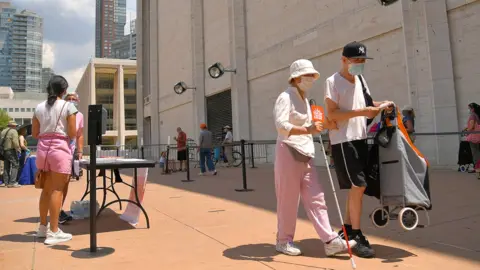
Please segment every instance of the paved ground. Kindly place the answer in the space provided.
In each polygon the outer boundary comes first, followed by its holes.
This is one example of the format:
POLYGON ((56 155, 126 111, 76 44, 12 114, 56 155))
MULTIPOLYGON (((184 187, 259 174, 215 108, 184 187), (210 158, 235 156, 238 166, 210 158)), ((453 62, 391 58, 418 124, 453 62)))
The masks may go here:
MULTIPOLYGON (((249 187, 254 188, 253 192, 235 192, 235 188, 241 188, 241 169, 222 169, 217 177, 193 177, 197 181, 189 183, 180 182, 186 174, 160 175, 158 169, 151 170, 144 203, 150 217, 152 229, 145 229, 144 217, 136 229, 117 218, 121 212, 116 204, 98 218, 98 243, 108 254, 102 257, 92 257, 82 250, 89 247, 88 220, 76 221, 62 228, 74 234, 74 239, 64 245, 49 248, 32 236, 38 221, 37 204, 39 191, 30 186, 19 189, 0 189, 1 206, 0 211, 0 269, 107 269, 180 269, 185 270, 212 269, 351 269, 346 255, 335 258, 326 258, 321 243, 301 209, 297 226, 296 240, 305 253, 303 257, 290 257, 276 254, 274 248, 276 221, 273 175, 271 166, 248 170, 249 187)), ((402 231, 395 220, 385 229, 374 229, 365 212, 363 223, 367 234, 377 253, 377 258, 367 260, 356 258, 358 269, 480 269, 480 249, 477 245, 480 241, 480 195, 480 182, 472 175, 448 171, 434 171, 432 175, 432 192, 434 208, 430 213, 432 226, 410 232, 402 231)), ((320 169, 321 181, 327 189, 327 197, 332 224, 339 225, 336 211, 324 170, 320 169)), ((83 192, 85 181, 72 182, 69 199, 78 200, 83 192)), ((368 198, 364 208, 369 213, 378 203, 375 199, 368 198)), ((126 198, 129 191, 125 188, 119 188, 119 193, 126 198)))

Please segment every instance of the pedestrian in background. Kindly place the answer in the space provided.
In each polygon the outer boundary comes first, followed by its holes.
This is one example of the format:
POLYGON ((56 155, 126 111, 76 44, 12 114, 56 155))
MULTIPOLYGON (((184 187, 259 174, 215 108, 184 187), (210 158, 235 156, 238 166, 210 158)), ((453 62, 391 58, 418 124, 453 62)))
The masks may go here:
POLYGON ((205 164, 206 164, 209 171, 212 175, 217 175, 217 170, 216 172, 215 166, 212 160, 213 137, 212 132, 207 129, 207 125, 203 122, 200 126, 199 147, 198 149, 200 157, 200 167, 201 171, 199 175, 202 176, 206 173, 206 169, 205 164))

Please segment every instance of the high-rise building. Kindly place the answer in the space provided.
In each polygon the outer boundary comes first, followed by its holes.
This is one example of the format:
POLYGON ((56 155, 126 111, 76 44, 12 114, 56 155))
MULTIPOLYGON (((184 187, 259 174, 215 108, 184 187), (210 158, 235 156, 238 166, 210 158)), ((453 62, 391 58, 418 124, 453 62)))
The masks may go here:
POLYGON ((55 74, 52 68, 46 67, 47 68, 42 68, 42 87, 41 92, 46 92, 46 89, 49 81, 52 76, 55 75, 55 74))
POLYGON ((24 10, 14 15, 13 25, 12 29, 13 33, 12 38, 13 43, 12 52, 12 78, 11 87, 13 91, 24 92, 42 92, 42 71, 43 37, 43 18, 39 16, 35 13, 27 10, 24 10))
POLYGON ((11 79, 12 75, 11 70, 12 58, 11 60, 12 46, 12 28, 14 15, 17 9, 11 6, 10 2, 0 2, 0 86, 11 86, 11 79))
POLYGON ((95 50, 95 54, 97 58, 111 58, 113 54, 111 46, 114 41, 123 37, 124 35, 124 30, 126 22, 126 0, 96 0, 96 27, 95 50))
POLYGON ((136 59, 136 39, 135 20, 130 21, 130 33, 127 35, 123 36, 123 37, 112 42, 112 58, 121 59, 136 59))

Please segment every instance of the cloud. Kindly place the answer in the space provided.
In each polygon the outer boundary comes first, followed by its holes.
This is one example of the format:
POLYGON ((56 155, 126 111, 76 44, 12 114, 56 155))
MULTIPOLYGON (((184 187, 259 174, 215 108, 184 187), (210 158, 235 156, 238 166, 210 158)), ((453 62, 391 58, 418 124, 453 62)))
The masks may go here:
MULTIPOLYGON (((12 5, 18 9, 19 11, 25 9, 35 12, 44 18, 44 51, 43 62, 45 66, 50 66, 58 74, 65 76, 72 88, 76 88, 86 66, 95 53, 95 14, 96 0, 12 0, 12 5)), ((127 16, 136 17, 136 0, 127 0, 127 16)))
POLYGON ((43 45, 43 59, 42 63, 43 67, 48 67, 53 68, 55 61, 55 52, 54 54, 55 44, 45 43, 43 45))
POLYGON ((75 91, 76 88, 83 75, 85 68, 81 67, 79 68, 73 69, 65 72, 62 74, 68 82, 69 83, 69 87, 68 92, 72 92, 75 91))

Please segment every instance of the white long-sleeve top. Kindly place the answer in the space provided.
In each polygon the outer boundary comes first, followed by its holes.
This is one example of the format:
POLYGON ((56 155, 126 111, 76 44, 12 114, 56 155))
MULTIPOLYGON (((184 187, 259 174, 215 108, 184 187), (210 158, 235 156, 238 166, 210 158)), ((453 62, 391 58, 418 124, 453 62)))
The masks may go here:
POLYGON ((310 106, 306 98, 302 99, 297 89, 293 87, 289 87, 287 90, 280 94, 276 101, 273 112, 275 121, 276 128, 278 133, 277 141, 283 142, 294 148, 300 153, 309 157, 314 158, 315 154, 315 150, 312 134, 298 135, 288 135, 293 126, 309 127, 312 123, 312 118, 310 106))

